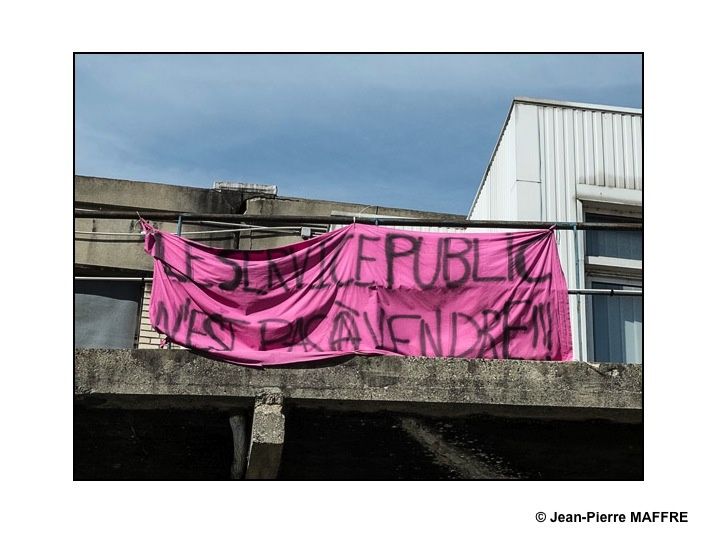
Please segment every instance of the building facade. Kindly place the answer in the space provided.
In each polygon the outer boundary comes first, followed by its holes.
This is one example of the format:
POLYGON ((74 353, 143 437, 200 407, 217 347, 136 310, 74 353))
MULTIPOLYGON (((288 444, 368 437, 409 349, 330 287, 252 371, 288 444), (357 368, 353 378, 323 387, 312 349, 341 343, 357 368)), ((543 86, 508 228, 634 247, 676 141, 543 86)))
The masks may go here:
MULTIPOLYGON (((642 110, 517 97, 512 103, 492 156, 470 209, 467 219, 614 223, 642 223, 642 110)), ((558 247, 569 289, 642 290, 642 233, 638 231, 556 231, 558 247)), ((570 298, 575 359, 600 362, 642 363, 642 296, 575 295, 570 298)))
POLYGON ((289 244, 330 230, 323 217, 342 216, 429 218, 457 221, 460 216, 350 203, 281 197, 273 187, 220 184, 204 189, 143 182, 75 176, 75 236, 74 467, 76 479, 500 479, 638 479, 642 477, 642 367, 607 364, 597 368, 582 362, 489 361, 473 359, 362 356, 259 370, 216 361, 194 351, 166 345, 147 320, 153 261, 145 252, 137 216, 150 211, 211 215, 308 216, 303 222, 269 226, 241 226, 212 218, 205 221, 156 220, 154 226, 213 246, 230 249, 265 249, 289 244), (105 211, 123 211, 124 218, 94 217, 105 211))

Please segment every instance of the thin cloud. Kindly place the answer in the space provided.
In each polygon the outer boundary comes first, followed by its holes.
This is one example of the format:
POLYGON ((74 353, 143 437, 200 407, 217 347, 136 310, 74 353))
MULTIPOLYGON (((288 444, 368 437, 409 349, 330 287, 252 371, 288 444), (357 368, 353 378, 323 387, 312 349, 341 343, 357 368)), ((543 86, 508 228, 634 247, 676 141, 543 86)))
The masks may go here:
POLYGON ((206 187, 215 179, 236 179, 277 184, 282 195, 330 198, 328 193, 348 201, 459 213, 465 212, 474 194, 513 97, 518 95, 636 107, 641 106, 641 59, 639 55, 599 55, 79 55, 76 60, 76 173, 110 177, 133 178, 206 187))

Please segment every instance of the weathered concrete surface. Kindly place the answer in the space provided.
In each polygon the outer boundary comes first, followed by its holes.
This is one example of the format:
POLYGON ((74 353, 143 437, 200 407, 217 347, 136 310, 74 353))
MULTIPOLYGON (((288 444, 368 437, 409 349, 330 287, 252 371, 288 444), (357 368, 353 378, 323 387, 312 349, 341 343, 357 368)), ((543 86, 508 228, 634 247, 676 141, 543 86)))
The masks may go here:
MULTIPOLYGON (((441 218, 462 219, 466 216, 398 208, 394 208, 356 203, 285 197, 267 198, 257 198, 247 199, 245 213, 255 215, 281 216, 288 215, 331 216, 335 212, 372 214, 401 217, 418 218, 441 218)), ((292 233, 282 233, 276 230, 271 234, 264 234, 260 231, 254 234, 252 238, 244 237, 240 239, 239 248, 244 249, 265 249, 283 246, 300 240, 299 235, 292 233)))
MULTIPOLYGON (((239 191, 215 190, 155 183, 82 176, 76 175, 74 181, 75 207, 90 209, 145 209, 205 213, 242 213, 245 194, 239 191)), ((152 259, 143 251, 143 238, 138 236, 96 236, 75 234, 75 264, 90 267, 109 267, 114 269, 152 271, 152 259)), ((137 220, 96 220, 84 218, 75 218, 75 231, 96 231, 120 233, 140 233, 137 220)), ((193 239, 218 247, 233 248, 238 244, 234 234, 230 233, 225 235, 197 236, 193 239)), ((176 232, 176 223, 157 223, 156 227, 171 232, 176 232)), ((204 230, 208 228, 186 224, 182 227, 185 232, 204 230)))
POLYGON ((603 364, 595 365, 577 362, 494 361, 397 357, 357 357, 325 363, 266 369, 245 368, 202 357, 184 350, 75 350, 75 395, 80 400, 97 406, 146 408, 165 407, 189 407, 236 408, 249 405, 264 388, 275 387, 281 390, 286 402, 295 406, 367 411, 390 411, 442 416, 464 415, 480 413, 527 417, 578 419, 602 418, 626 422, 640 422, 642 417, 642 365, 603 364))
POLYGON ((275 479, 280 469, 285 429, 285 418, 282 411, 283 396, 280 389, 276 388, 271 390, 263 389, 256 400, 253 416, 252 427, 246 477, 248 479, 275 479))
POLYGON ((243 197, 243 192, 191 187, 151 182, 105 178, 76 175, 74 179, 74 198, 77 207, 130 208, 190 212, 221 213, 232 213, 239 212, 243 197))
POLYGON ((272 199, 260 198, 253 198, 248 200, 246 213, 261 215, 306 215, 329 216, 336 211, 381 215, 420 218, 418 217, 463 219, 467 216, 462 215, 389 207, 356 203, 286 197, 277 197, 272 199))
MULTIPOLYGON (((265 215, 306 215, 329 216, 335 211, 372 213, 403 217, 463 218, 464 216, 341 202, 294 198, 257 197, 256 193, 246 193, 241 191, 206 189, 156 183, 92 177, 75 175, 75 207, 87 209, 143 209, 177 211, 192 213, 241 213, 265 215)), ((101 273, 108 268, 114 273, 152 270, 152 259, 143 252, 143 238, 136 235, 141 231, 135 219, 120 220, 75 218, 75 230, 121 233, 135 233, 135 236, 95 236, 80 234, 75 235, 75 264, 91 273, 101 273)), ((284 246, 301 240, 300 234, 292 231, 257 231, 216 235, 193 235, 194 240, 216 247, 243 249, 263 249, 284 246)), ((208 230, 208 225, 186 224, 182 225, 184 232, 208 230)), ((176 223, 158 222, 154 226, 169 232, 176 232, 176 223)))

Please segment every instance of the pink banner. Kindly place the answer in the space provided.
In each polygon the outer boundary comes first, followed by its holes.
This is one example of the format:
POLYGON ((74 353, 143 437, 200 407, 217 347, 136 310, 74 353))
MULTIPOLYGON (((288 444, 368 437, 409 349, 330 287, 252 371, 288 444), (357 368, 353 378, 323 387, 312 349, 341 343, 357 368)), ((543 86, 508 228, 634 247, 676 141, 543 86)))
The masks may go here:
POLYGON ((145 250, 155 258, 150 314, 151 324, 171 341, 232 363, 263 366, 323 359, 351 354, 544 360, 572 360, 572 347, 567 286, 560 263, 552 230, 507 233, 438 233, 416 232, 356 224, 292 245, 268 250, 247 251, 215 249, 144 225, 146 230, 145 250))

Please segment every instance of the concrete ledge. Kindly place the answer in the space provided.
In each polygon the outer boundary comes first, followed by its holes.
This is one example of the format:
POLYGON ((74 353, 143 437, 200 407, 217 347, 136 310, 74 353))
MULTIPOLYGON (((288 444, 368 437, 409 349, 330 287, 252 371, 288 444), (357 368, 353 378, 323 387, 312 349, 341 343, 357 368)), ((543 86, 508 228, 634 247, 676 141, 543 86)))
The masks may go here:
POLYGON ((242 367, 206 358, 185 350, 75 350, 75 393, 77 398, 90 404, 109 406, 134 402, 139 406, 181 406, 185 403, 246 407, 265 387, 279 388, 289 406, 387 410, 423 413, 434 410, 444 415, 488 413, 530 417, 597 418, 634 422, 642 419, 642 365, 594 364, 575 362, 494 361, 403 357, 352 357, 345 360, 280 368, 259 369, 242 367))

